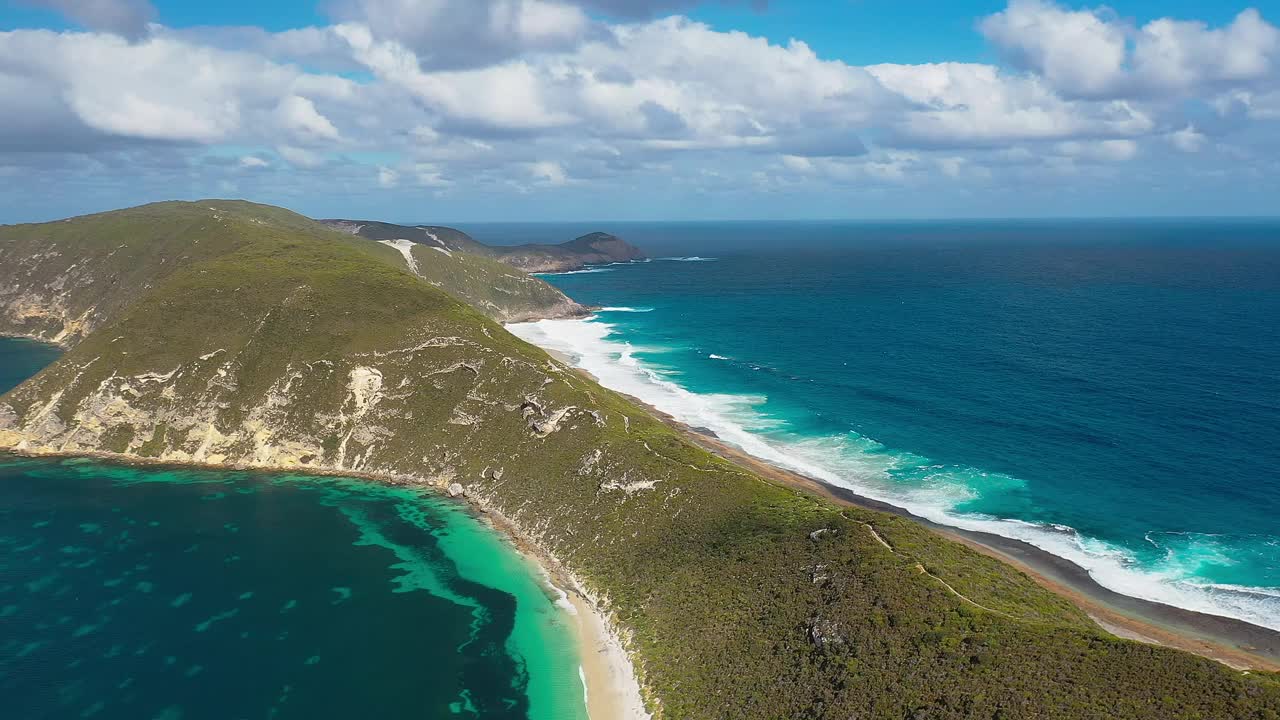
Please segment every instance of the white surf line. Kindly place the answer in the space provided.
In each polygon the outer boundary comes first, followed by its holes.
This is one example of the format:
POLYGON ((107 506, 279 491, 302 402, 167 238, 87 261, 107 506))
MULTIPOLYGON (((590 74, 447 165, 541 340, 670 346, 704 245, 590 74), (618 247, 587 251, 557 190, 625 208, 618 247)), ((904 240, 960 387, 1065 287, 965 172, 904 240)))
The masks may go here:
POLYGON ((396 239, 394 240, 380 240, 378 242, 398 250, 404 257, 409 268, 415 275, 420 275, 418 264, 412 254, 412 249, 415 243, 406 239, 396 239))
POLYGON ((603 385, 641 399, 690 427, 707 427, 725 442, 760 460, 904 509, 914 515, 945 526, 991 534, 1025 542, 1082 568, 1098 585, 1120 594, 1214 616, 1231 618, 1280 631, 1280 601, 1276 589, 1206 587, 1173 578, 1159 569, 1149 570, 1134 566, 1123 549, 1080 533, 1009 518, 967 515, 953 509, 952 499, 895 493, 875 456, 867 467, 843 465, 842 457, 828 457, 829 450, 773 441, 742 424, 735 416, 756 403, 748 396, 692 392, 633 358, 634 348, 613 335, 613 325, 593 319, 544 321, 507 326, 513 333, 532 343, 560 352, 572 359, 571 363, 592 373, 603 385))

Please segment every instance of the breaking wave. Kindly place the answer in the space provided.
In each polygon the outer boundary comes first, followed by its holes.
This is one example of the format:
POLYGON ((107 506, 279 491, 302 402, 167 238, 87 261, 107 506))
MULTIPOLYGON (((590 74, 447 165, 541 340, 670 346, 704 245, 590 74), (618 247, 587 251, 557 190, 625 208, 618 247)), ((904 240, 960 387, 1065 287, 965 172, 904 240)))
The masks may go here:
MULTIPOLYGON (((1082 567, 1099 584, 1118 593, 1280 630, 1280 590, 1204 582, 1197 570, 1210 565, 1232 564, 1242 552, 1265 558, 1276 551, 1274 537, 1240 538, 1191 533, 1150 534, 1147 540, 1164 553, 1161 559, 1140 558, 1133 550, 1082 534, 1072 527, 962 512, 957 508, 974 500, 1024 487, 1024 479, 968 467, 938 464, 924 457, 886 447, 872 439, 853 433, 814 437, 790 433, 787 424, 765 413, 766 396, 694 392, 672 380, 671 374, 645 364, 635 356, 638 349, 616 336, 614 326, 595 317, 582 320, 546 320, 507 326, 515 334, 531 343, 565 354, 609 388, 637 397, 686 425, 711 429, 719 438, 764 461, 902 508, 936 523, 1021 540, 1082 567)), ((711 353, 710 359, 728 359, 711 353)))

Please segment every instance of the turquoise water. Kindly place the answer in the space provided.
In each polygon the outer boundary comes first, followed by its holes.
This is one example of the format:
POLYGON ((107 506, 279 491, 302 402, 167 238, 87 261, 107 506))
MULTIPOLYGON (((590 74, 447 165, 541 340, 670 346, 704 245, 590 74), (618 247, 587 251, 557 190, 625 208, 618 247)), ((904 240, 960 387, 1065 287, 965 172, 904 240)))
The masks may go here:
MULTIPOLYGON (((662 259, 547 278, 580 302, 606 307, 593 320, 545 322, 513 328, 528 340, 564 351, 605 382, 765 458, 941 522, 1022 539, 1084 566, 1099 583, 1119 592, 1280 629, 1280 294, 1280 222, 1132 222, 633 224, 612 229, 662 259)), ((481 226, 464 228, 485 241, 549 239, 579 228, 481 226)))
POLYGON ((16 718, 402 718, 586 718, 574 628, 536 569, 463 506, 434 496, 359 480, 113 465, 85 459, 32 459, 0 455, 0 716, 16 718))
POLYGON ((53 362, 59 356, 59 351, 55 346, 22 339, 0 337, 0 394, 6 392, 53 362))

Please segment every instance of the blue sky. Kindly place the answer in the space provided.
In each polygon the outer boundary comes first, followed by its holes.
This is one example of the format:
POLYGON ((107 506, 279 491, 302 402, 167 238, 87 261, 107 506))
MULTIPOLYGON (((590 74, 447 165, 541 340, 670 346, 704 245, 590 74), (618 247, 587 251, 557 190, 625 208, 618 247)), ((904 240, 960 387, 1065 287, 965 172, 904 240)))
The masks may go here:
MULTIPOLYGON (((887 62, 918 63, 952 60, 976 61, 993 59, 975 28, 976 19, 1000 11, 1006 4, 997 0, 933 0, 910 2, 899 0, 776 0, 762 8, 747 3, 709 3, 691 8, 686 14, 724 31, 742 31, 781 43, 798 37, 824 56, 859 64, 887 62)), ((192 0, 154 0, 159 22, 175 27, 249 25, 276 31, 326 23, 321 3, 314 0, 221 0, 217 2, 196 2, 192 0)), ((1280 1, 1266 0, 1244 4, 1201 0, 1133 0, 1105 4, 1125 17, 1145 22, 1162 17, 1197 18, 1213 24, 1226 23, 1245 7, 1256 7, 1269 16, 1280 16, 1280 1)), ((0 27, 73 27, 58 11, 11 2, 0 6, 0 27)))
POLYGON ((311 214, 426 220, 720 219, 1274 214, 1280 170, 1280 1, 1226 2, 1119 0, 1106 7, 1067 0, 985 0, 915 3, 887 0, 775 0, 767 5, 691 0, 343 0, 278 2, 149 0, 0 0, 0 102, 13 110, 0 119, 0 177, 23 179, 0 199, 0 222, 37 220, 173 197, 240 196, 289 206, 311 214))
MULTIPOLYGON (((763 12, 741 4, 709 4, 690 14, 723 30, 740 30, 784 44, 790 38, 802 39, 823 55, 859 64, 890 62, 911 63, 954 61, 989 61, 998 60, 975 29, 976 19, 1002 10, 1007 3, 996 0, 930 0, 913 2, 901 0, 776 0, 763 12)), ((1197 18, 1215 24, 1229 21, 1245 6, 1255 7, 1274 17, 1280 4, 1273 1, 1244 4, 1198 0, 1133 0, 1109 3, 1089 3, 1082 6, 1108 5, 1123 16, 1143 22, 1167 16, 1197 18)))

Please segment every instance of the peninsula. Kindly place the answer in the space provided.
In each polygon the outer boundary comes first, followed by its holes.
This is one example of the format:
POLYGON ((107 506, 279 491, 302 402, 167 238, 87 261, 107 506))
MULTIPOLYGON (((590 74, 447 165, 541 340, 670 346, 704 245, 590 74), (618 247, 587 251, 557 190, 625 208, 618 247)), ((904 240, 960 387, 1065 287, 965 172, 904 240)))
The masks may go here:
POLYGON ((528 273, 559 273, 580 270, 592 265, 640 261, 647 258, 642 251, 616 236, 602 232, 594 232, 560 244, 529 244, 513 246, 487 245, 454 228, 434 226, 406 226, 372 221, 324 220, 320 222, 333 228, 383 242, 410 242, 451 252, 461 252, 494 259, 528 273))
POLYGON ((1017 569, 900 516, 822 497, 698 444, 645 409, 505 331, 501 321, 582 315, 584 308, 524 271, 639 259, 638 252, 610 236, 588 236, 564 245, 485 251, 440 228, 313 221, 283 209, 236 201, 157 204, 44 224, 0 227, 0 332, 60 343, 67 351, 56 363, 0 398, 0 449, 35 454, 91 454, 126 460, 355 474, 450 492, 486 511, 571 584, 626 649, 647 712, 661 718, 1280 718, 1280 677, 1268 672, 1245 672, 1178 650, 1116 638, 1072 604, 1017 569))

